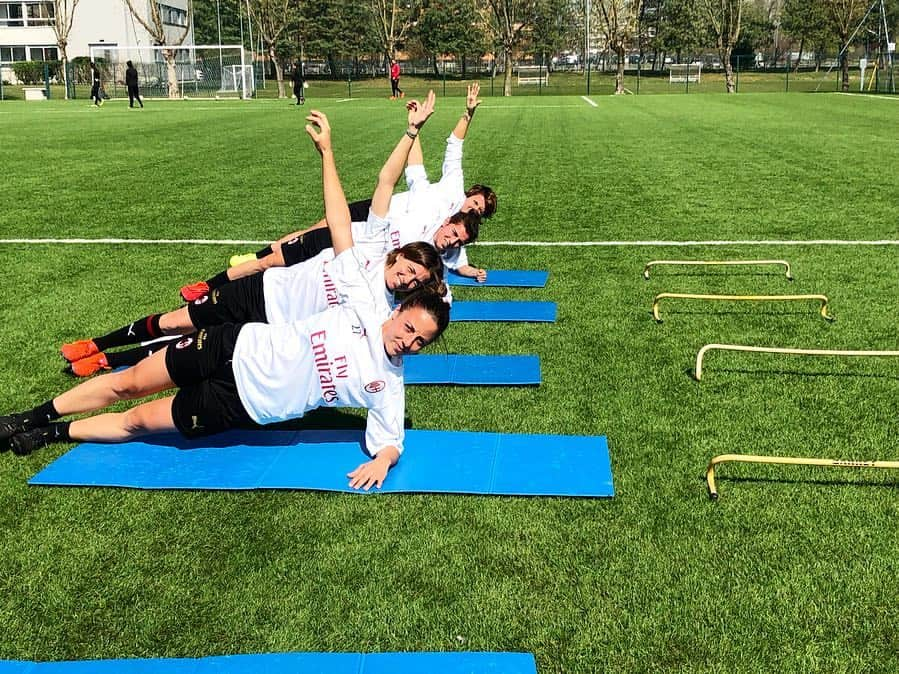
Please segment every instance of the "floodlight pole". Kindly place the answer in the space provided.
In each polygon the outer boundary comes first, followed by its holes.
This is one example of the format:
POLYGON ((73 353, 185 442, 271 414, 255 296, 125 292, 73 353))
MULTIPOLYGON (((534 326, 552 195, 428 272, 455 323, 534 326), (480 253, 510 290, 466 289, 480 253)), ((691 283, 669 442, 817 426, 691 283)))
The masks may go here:
MULTIPOLYGON (((222 30, 221 26, 220 5, 220 0, 216 0, 217 25, 218 33, 218 43, 220 46, 222 43, 222 30)), ((221 46, 219 48, 219 58, 220 64, 219 73, 219 77, 221 80, 221 75, 223 68, 223 63, 221 46)))

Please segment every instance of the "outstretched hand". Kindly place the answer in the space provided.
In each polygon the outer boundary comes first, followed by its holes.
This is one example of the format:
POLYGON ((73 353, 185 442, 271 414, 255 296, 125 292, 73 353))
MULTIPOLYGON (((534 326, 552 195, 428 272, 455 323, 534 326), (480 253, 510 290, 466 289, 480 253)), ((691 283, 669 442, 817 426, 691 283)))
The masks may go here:
POLYGON ((310 123, 305 126, 306 131, 313 141, 317 150, 321 153, 331 150, 331 131, 328 120, 325 114, 316 110, 312 110, 306 119, 310 123))
POLYGON ((367 492, 372 486, 381 487, 389 469, 392 464, 387 460, 380 460, 376 458, 360 465, 353 471, 347 474, 350 479, 349 486, 354 489, 363 489, 367 492))
POLYGON ((473 115, 476 109, 481 103, 482 101, 478 98, 480 89, 480 84, 476 82, 473 84, 468 86, 467 91, 466 106, 469 117, 473 115))
POLYGON ((408 121, 409 125, 419 129, 423 126, 429 117, 433 114, 436 98, 433 90, 430 90, 425 100, 422 102, 415 100, 409 101, 406 106, 408 111, 408 121))

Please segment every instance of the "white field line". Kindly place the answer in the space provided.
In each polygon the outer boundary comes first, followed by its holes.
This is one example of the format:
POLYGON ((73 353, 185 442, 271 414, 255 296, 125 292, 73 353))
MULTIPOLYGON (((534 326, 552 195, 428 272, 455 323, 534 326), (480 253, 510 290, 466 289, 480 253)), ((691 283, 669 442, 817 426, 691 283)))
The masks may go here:
POLYGON ((589 104, 594 107, 598 107, 598 104, 590 98, 586 96, 581 96, 581 99, 588 103, 589 104))
MULTIPOLYGON (((664 240, 634 241, 621 240, 605 241, 561 241, 557 242, 523 241, 490 241, 478 242, 471 245, 484 247, 495 246, 553 247, 678 247, 701 246, 892 246, 899 246, 899 240, 853 240, 820 239, 814 240, 689 240, 682 241, 664 240)), ((0 240, 0 245, 9 244, 25 244, 29 245, 48 244, 94 245, 268 245, 270 240, 210 239, 152 239, 100 238, 93 239, 77 238, 10 238, 0 240)))
POLYGON ((841 95, 845 96, 870 98, 874 99, 885 100, 899 101, 899 96, 892 95, 886 94, 866 94, 862 93, 842 92, 835 92, 841 95))

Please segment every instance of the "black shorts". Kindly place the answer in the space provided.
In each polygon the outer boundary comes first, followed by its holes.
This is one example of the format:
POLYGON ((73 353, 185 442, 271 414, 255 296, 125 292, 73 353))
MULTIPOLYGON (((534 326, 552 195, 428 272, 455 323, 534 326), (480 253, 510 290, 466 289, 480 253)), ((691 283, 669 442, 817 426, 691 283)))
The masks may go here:
POLYGON ((181 434, 188 438, 202 437, 233 428, 255 428, 260 427, 247 413, 239 397, 232 367, 232 357, 238 334, 242 325, 226 324, 201 330, 169 345, 166 350, 165 361, 169 375, 179 389, 172 402, 172 413, 175 426, 181 434))
MULTIPOLYGON (((314 229, 283 244, 281 250, 286 266, 291 266, 312 258, 324 250, 333 246, 330 231, 326 226, 318 229, 314 229)), ((371 199, 349 203, 351 222, 367 222, 371 203, 371 199)))
POLYGON ((267 322, 266 318, 262 272, 225 284, 187 305, 191 321, 197 329, 229 323, 241 324, 249 322, 267 322))

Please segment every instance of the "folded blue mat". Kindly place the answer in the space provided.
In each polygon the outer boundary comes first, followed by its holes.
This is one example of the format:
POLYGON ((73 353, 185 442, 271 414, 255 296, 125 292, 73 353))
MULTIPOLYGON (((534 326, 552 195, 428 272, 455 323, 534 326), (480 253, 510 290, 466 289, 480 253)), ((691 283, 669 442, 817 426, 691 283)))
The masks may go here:
POLYGON ((450 316, 451 321, 538 322, 555 322, 557 310, 556 304, 551 302, 505 301, 453 301, 450 316))
POLYGON ((483 283, 479 283, 476 279, 463 276, 452 270, 447 270, 446 279, 449 285, 456 286, 501 287, 544 288, 548 278, 548 272, 544 271, 522 270, 487 270, 487 280, 483 283))
POLYGON ((96 660, 47 662, 0 661, 0 674, 250 674, 369 674, 419 674, 425 672, 436 674, 536 674, 536 664, 532 654, 526 653, 445 652, 439 653, 282 653, 181 658, 96 660))
MULTIPOLYGON (((364 433, 357 430, 333 431, 233 431, 190 441, 177 434, 163 434, 121 444, 83 443, 57 459, 28 482, 33 485, 128 487, 148 489, 205 489, 228 490, 269 489, 302 489, 359 493, 348 486, 346 474, 368 459, 364 451, 364 433)), ((412 430, 407 431, 404 456, 389 473, 381 492, 398 492, 603 497, 614 496, 609 455, 605 436, 530 435, 412 430)))
POLYGON ((404 358, 404 379, 406 384, 480 385, 537 385, 541 383, 540 361, 537 355, 469 355, 447 354, 418 354, 404 358))

